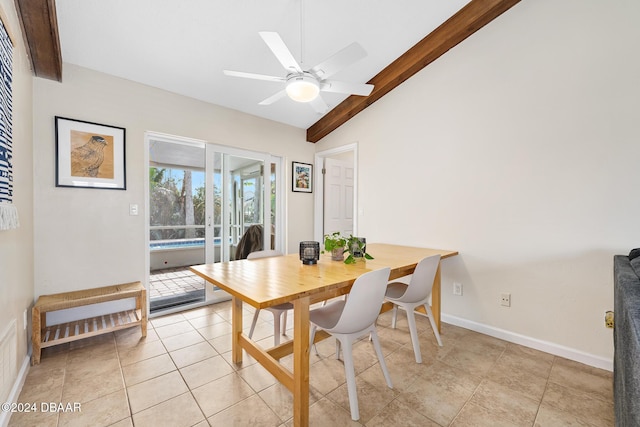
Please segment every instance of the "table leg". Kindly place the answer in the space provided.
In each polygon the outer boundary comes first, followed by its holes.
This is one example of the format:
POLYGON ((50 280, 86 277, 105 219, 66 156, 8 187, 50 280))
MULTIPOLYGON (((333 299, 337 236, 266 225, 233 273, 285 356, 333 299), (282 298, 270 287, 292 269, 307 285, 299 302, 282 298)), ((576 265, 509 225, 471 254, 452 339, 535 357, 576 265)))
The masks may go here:
POLYGON ((439 263, 437 268, 432 289, 432 311, 437 328, 439 333, 441 333, 441 267, 439 263))
POLYGON ((242 333, 242 300, 234 296, 232 298, 232 359, 233 363, 242 363, 242 349, 240 345, 240 336, 242 333))
POLYGON ((298 299, 293 302, 294 308, 294 330, 293 351, 294 363, 293 370, 294 382, 293 395, 294 401, 293 416, 294 426, 298 427, 303 426, 308 426, 309 422, 309 344, 310 334, 309 311, 310 299, 308 297, 298 299))

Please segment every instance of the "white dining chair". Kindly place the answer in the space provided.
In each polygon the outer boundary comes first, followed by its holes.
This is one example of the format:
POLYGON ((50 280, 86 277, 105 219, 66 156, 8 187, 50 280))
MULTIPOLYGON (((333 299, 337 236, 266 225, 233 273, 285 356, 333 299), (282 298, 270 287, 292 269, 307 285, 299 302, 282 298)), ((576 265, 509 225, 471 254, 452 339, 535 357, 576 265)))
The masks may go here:
POLYGON ((430 323, 439 346, 443 345, 437 328, 432 311, 429 304, 433 283, 438 267, 440 259, 440 255, 435 255, 423 259, 418 263, 408 284, 400 282, 392 282, 388 284, 385 297, 386 300, 394 304, 392 319, 392 328, 396 328, 396 324, 398 307, 402 307, 406 312, 415 358, 417 363, 422 363, 422 359, 421 354, 415 318, 415 308, 424 305, 430 323))
MULTIPOLYGON (((274 346, 280 345, 280 334, 285 335, 286 333, 287 317, 287 311, 293 309, 293 304, 289 303, 285 303, 266 308, 269 311, 273 314, 274 320, 274 346), (280 332, 280 328, 281 318, 282 320, 282 331, 280 332)), ((282 252, 273 250, 263 250, 261 251, 256 251, 252 252, 247 255, 247 260, 278 256, 283 256, 282 252)), ((252 338, 260 311, 260 309, 256 309, 254 315, 248 336, 250 338, 252 338)))
POLYGON ((352 420, 359 420, 359 413, 352 348, 355 340, 362 336, 370 335, 385 379, 389 388, 393 388, 391 380, 385 363, 376 330, 375 324, 382 305, 390 272, 389 267, 365 273, 356 279, 349 294, 349 298, 335 301, 316 309, 310 311, 311 330, 310 335, 310 343, 314 342, 315 335, 318 328, 324 330, 337 339, 336 357, 339 357, 340 347, 342 348, 347 386, 352 420))

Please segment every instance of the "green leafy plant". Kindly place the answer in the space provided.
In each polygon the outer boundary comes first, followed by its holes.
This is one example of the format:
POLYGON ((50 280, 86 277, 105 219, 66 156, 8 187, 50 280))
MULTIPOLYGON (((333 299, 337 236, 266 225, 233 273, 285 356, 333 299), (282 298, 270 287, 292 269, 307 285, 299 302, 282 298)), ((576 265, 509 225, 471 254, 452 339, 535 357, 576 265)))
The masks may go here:
POLYGON ((324 235, 324 247, 325 251, 332 252, 337 249, 341 249, 345 252, 349 254, 343 263, 350 264, 357 262, 353 252, 362 253, 365 259, 374 259, 372 256, 364 251, 365 243, 358 238, 350 234, 348 237, 342 236, 340 232, 334 232, 331 234, 324 235))

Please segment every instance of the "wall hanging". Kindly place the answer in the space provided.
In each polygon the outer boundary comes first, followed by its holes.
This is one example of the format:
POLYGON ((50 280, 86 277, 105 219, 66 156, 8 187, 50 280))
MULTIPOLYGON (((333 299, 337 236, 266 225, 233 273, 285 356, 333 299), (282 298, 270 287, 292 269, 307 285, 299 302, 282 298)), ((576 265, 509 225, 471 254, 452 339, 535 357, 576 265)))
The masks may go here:
POLYGON ((55 116, 56 138, 56 187, 74 187, 126 190, 125 155, 125 129, 118 127, 83 121, 55 116))
POLYGON ((12 76, 13 54, 13 43, 8 30, 5 26, 4 15, 0 12, 0 230, 16 229, 19 225, 17 209, 13 203, 13 162, 12 139, 12 76))

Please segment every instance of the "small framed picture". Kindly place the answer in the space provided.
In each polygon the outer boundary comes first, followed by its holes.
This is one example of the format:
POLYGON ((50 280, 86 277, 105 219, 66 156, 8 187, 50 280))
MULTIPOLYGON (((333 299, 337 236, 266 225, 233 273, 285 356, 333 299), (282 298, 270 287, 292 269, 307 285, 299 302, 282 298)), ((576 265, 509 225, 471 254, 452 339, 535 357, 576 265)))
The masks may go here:
POLYGON ((297 162, 293 161, 292 164, 292 191, 297 192, 303 192, 310 193, 312 192, 313 166, 309 164, 297 162))
POLYGON ((71 187, 126 190, 125 154, 125 129, 118 127, 66 118, 55 116, 56 147, 56 187, 71 187))

